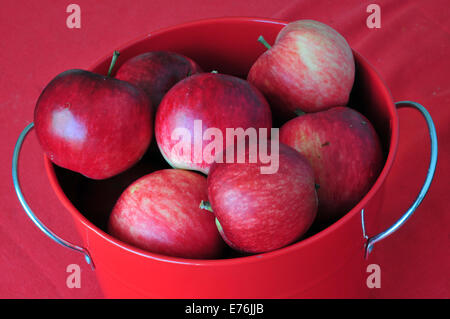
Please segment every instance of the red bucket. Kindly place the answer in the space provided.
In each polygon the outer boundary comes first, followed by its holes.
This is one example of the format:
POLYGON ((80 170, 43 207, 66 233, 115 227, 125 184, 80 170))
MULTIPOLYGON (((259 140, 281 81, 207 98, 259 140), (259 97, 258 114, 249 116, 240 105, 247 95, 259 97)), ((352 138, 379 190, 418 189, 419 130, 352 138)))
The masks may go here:
MULTIPOLYGON (((249 256, 210 260, 195 260, 169 257, 144 251, 124 243, 108 235, 99 224, 80 212, 78 203, 81 178, 65 178, 63 171, 55 166, 45 156, 45 165, 50 182, 58 197, 72 215, 83 242, 83 247, 74 245, 63 240, 49 230, 37 219, 24 199, 19 185, 17 173, 17 161, 23 140, 34 124, 29 125, 22 133, 16 145, 13 161, 13 178, 18 197, 27 214, 40 229, 57 242, 85 254, 86 259, 93 267, 106 297, 119 298, 366 298, 371 293, 366 283, 366 266, 371 263, 366 258, 374 243, 393 233, 415 210, 425 195, 433 178, 437 155, 436 134, 433 123, 428 113, 422 106, 412 102, 394 103, 387 87, 375 70, 355 51, 356 77, 350 102, 372 122, 382 141, 386 159, 382 172, 366 196, 342 218, 329 226, 292 245, 272 252, 249 256), (382 233, 369 237, 365 230, 376 223, 377 213, 383 200, 383 185, 391 167, 398 147, 399 121, 396 108, 404 106, 416 107, 424 116, 430 132, 432 150, 430 168, 424 185, 418 197, 409 210, 392 226, 382 233)), ((119 48, 121 54, 118 63, 143 52, 157 50, 170 50, 191 57, 206 70, 213 70, 244 77, 257 57, 266 49, 256 41, 261 34, 271 43, 286 22, 281 21, 255 18, 221 18, 188 23, 151 33, 119 48)), ((111 57, 107 56, 92 67, 91 71, 106 74, 111 57)))

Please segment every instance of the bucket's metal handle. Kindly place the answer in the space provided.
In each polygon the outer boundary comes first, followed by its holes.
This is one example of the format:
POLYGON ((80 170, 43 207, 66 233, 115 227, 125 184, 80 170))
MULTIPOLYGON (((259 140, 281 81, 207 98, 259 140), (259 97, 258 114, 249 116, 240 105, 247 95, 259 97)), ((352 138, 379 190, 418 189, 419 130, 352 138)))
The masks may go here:
POLYGON ((28 204, 25 199, 20 186, 18 175, 18 160, 23 142, 25 138, 34 126, 34 123, 29 123, 26 127, 21 133, 16 143, 14 150, 12 165, 12 174, 14 187, 18 198, 23 208, 28 216, 37 227, 44 233, 53 240, 59 244, 63 246, 79 252, 83 254, 87 263, 94 269, 94 264, 87 249, 73 244, 66 241, 55 234, 44 225, 36 216, 33 212, 28 204))
POLYGON ((401 101, 396 103, 396 108, 409 107, 417 109, 422 114, 426 121, 428 128, 430 137, 431 147, 430 163, 425 181, 417 197, 413 203, 403 216, 399 219, 391 226, 389 228, 378 234, 369 238, 365 235, 364 218, 364 210, 361 211, 363 227, 363 235, 367 240, 365 250, 366 259, 372 250, 375 243, 384 239, 399 229, 414 212, 421 203, 427 192, 431 184, 435 171, 437 162, 438 148, 436 129, 429 113, 423 106, 418 103, 410 101, 401 101))

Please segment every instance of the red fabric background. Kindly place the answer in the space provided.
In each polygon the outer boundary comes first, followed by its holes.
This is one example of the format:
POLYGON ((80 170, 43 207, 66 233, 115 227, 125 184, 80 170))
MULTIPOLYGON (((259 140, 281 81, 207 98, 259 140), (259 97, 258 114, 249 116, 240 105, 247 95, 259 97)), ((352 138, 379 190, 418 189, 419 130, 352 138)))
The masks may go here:
MULTIPOLYGON (((371 260, 380 265, 382 287, 375 292, 378 298, 450 298, 449 218, 447 195, 449 176, 449 143, 450 93, 448 72, 450 68, 450 26, 447 1, 344 0, 340 1, 276 0, 220 1, 216 0, 172 1, 156 0, 74 1, 81 7, 82 29, 67 29, 66 24, 66 6, 72 2, 43 0, 39 1, 3 0, 0 4, 0 222, 0 298, 101 298, 102 294, 96 280, 95 275, 85 263, 82 256, 59 246, 45 236, 29 221, 17 200, 12 186, 11 161, 14 144, 21 130, 32 121, 35 102, 44 86, 58 73, 69 68, 86 68, 99 58, 111 52, 118 46, 138 36, 160 28, 207 17, 240 16, 269 17, 290 20, 309 18, 327 23, 344 35, 352 47, 368 59, 384 78, 391 91, 395 101, 414 100, 426 106, 433 118, 438 131, 439 155, 436 176, 427 196, 412 218, 396 233, 376 246, 371 260), (381 6, 381 29, 366 28, 366 6, 375 2, 381 6), (79 264, 82 268, 82 286, 78 289, 69 289, 66 285, 68 264, 79 264)), ((410 110, 400 110, 400 146, 394 166, 386 184, 389 200, 382 204, 380 227, 384 228, 396 220, 414 199, 425 177, 429 158, 429 142, 425 123, 417 112, 410 110)), ((27 198, 41 219, 53 230, 69 241, 80 242, 68 212, 60 204, 49 185, 44 169, 41 150, 33 132, 25 142, 20 162, 22 183, 27 198)))

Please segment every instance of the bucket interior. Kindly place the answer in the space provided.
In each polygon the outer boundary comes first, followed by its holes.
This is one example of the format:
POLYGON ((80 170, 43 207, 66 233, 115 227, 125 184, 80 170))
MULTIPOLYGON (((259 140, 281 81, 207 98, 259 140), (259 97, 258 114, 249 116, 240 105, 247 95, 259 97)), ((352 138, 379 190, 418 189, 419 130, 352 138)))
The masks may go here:
MULTIPOLYGON (((146 36, 119 49, 120 53, 115 69, 129 58, 148 51, 167 50, 183 54, 193 59, 206 71, 216 70, 221 73, 231 74, 245 79, 252 64, 265 49, 257 40, 261 33, 269 43, 273 43, 280 29, 285 25, 281 22, 254 20, 235 20, 231 19, 209 24, 200 22, 188 24, 182 27, 172 28, 146 36), (241 35, 237 39, 236 34, 241 35)), ((140 177, 159 169, 170 168, 159 152, 154 137, 152 143, 144 157, 132 168, 114 177, 104 180, 92 180, 72 171, 53 165, 57 180, 63 192, 77 210, 96 227, 105 232, 109 215, 116 201, 127 186, 140 177)), ((381 140, 386 160, 393 147, 393 128, 396 118, 395 109, 390 95, 383 82, 372 68, 358 53, 354 52, 356 63, 356 77, 348 105, 365 115, 373 125, 381 140)), ((106 74, 111 59, 111 53, 91 68, 94 72, 106 74)), ((309 237, 327 228, 331 224, 319 224, 315 223, 303 238, 309 237)), ((221 258, 235 258, 243 256, 229 248, 221 258)), ((382 172, 387 174, 386 164, 382 172)))

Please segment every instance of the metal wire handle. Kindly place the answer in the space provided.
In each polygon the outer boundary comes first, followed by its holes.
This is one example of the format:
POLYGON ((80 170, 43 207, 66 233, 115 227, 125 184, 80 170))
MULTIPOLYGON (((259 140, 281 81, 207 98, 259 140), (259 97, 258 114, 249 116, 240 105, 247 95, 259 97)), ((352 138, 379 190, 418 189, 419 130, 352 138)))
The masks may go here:
POLYGON ((367 239, 365 251, 365 257, 366 259, 373 249, 374 244, 389 236, 400 228, 414 212, 421 203, 427 193, 433 179, 437 162, 438 148, 437 135, 435 127, 429 112, 423 106, 418 103, 410 101, 401 101, 396 103, 396 108, 409 107, 417 109, 422 114, 426 121, 428 128, 430 137, 431 147, 430 163, 425 181, 416 199, 404 215, 391 226, 382 232, 369 238, 365 235, 364 216, 364 210, 361 211, 361 215, 363 228, 363 236, 367 239))
POLYGON ((12 165, 12 174, 14 187, 18 198, 23 208, 28 216, 37 227, 44 233, 53 240, 59 244, 63 246, 79 252, 83 254, 87 263, 94 269, 94 265, 89 253, 85 248, 72 244, 61 238, 55 234, 50 230, 38 219, 29 206, 24 197, 20 185, 18 175, 18 160, 23 142, 25 138, 34 126, 34 123, 29 123, 26 127, 21 133, 16 143, 14 150, 12 165))
MULTIPOLYGON (((430 115, 426 109, 418 103, 410 101, 402 101, 396 103, 397 108, 408 107, 416 108, 424 116, 429 130, 431 145, 431 151, 430 162, 426 179, 416 199, 404 215, 386 230, 372 237, 368 237, 365 232, 364 213, 364 208, 361 212, 361 216, 363 232, 363 236, 367 240, 365 250, 366 259, 373 249, 374 244, 389 236, 400 228, 414 212, 421 203, 427 192, 431 184, 436 169, 438 149, 436 129, 430 115)), ((83 254, 87 263, 94 269, 94 265, 89 253, 85 248, 69 243, 55 234, 44 225, 35 215, 27 203, 22 193, 18 177, 18 160, 21 148, 24 140, 29 131, 34 127, 34 123, 30 123, 21 133, 16 143, 14 150, 12 166, 12 174, 14 187, 18 198, 21 204, 28 216, 38 228, 54 241, 63 246, 79 252, 83 254)))

